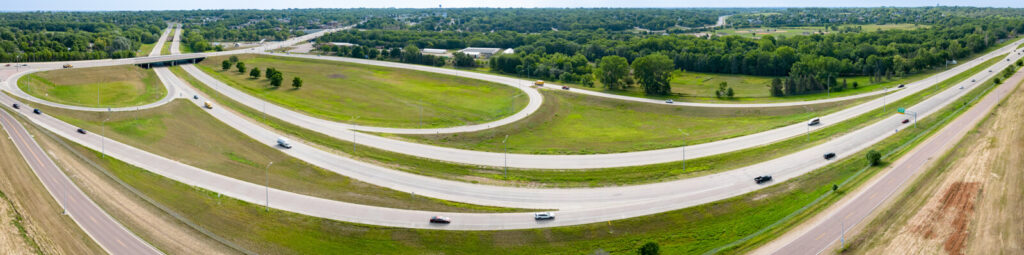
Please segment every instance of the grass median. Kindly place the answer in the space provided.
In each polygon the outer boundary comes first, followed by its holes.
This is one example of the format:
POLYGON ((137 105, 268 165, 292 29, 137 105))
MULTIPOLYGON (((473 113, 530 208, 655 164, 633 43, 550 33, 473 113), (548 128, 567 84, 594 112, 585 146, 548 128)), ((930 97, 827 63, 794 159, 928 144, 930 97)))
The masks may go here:
MULTIPOLYGON (((864 168, 868 163, 864 157, 849 157, 799 177, 750 193, 711 203, 668 212, 622 220, 573 226, 528 230, 498 231, 454 231, 420 230, 372 226, 321 219, 277 210, 263 211, 261 206, 243 202, 169 180, 110 158, 101 159, 96 152, 91 152, 92 158, 111 170, 115 175, 152 198, 218 235, 257 253, 294 254, 327 253, 362 254, 413 254, 434 253, 457 254, 578 254, 602 252, 631 253, 644 243, 651 241, 659 243, 665 254, 698 254, 716 250, 728 254, 745 252, 791 228, 803 220, 826 208, 886 166, 864 168), (831 185, 850 179, 836 194, 831 192, 831 185)), ((971 99, 983 95, 989 86, 979 86, 964 97, 919 122, 920 128, 905 129, 870 148, 889 155, 884 160, 891 161, 905 153, 961 112, 957 110, 971 105, 971 99)))
POLYGON ((641 166, 614 168, 560 170, 510 169, 506 178, 501 168, 463 165, 416 157, 363 146, 354 146, 349 142, 305 129, 269 116, 265 120, 260 112, 241 105, 213 91, 190 76, 178 67, 171 68, 178 76, 182 77, 220 104, 230 108, 254 121, 258 122, 300 139, 321 145, 326 149, 345 154, 357 159, 386 166, 395 169, 428 176, 485 184, 542 187, 592 187, 643 184, 704 175, 743 167, 779 157, 823 143, 831 137, 846 134, 895 113, 894 109, 915 104, 986 69, 992 64, 1001 60, 1005 56, 1000 56, 934 85, 934 88, 924 90, 892 103, 886 109, 880 108, 800 137, 794 137, 777 143, 711 156, 688 160, 684 169, 681 161, 641 166))
POLYGON ((341 201, 404 209, 467 212, 498 212, 523 211, 518 209, 482 206, 425 198, 361 182, 317 167, 292 157, 256 141, 217 120, 189 102, 179 99, 167 105, 152 109, 130 112, 82 112, 35 105, 45 113, 71 124, 146 151, 172 159, 201 169, 248 182, 262 184, 269 178, 270 186, 279 189, 319 197, 341 201))
POLYGON ((19 88, 28 94, 41 99, 62 104, 89 107, 125 107, 142 105, 158 101, 167 95, 167 91, 156 75, 154 71, 137 67, 132 65, 121 65, 119 66, 63 69, 34 73, 21 77, 17 82, 19 88))
POLYGON ((420 71, 374 66, 343 62, 272 56, 246 54, 237 56, 249 69, 258 68, 263 72, 268 68, 274 68, 283 73, 284 82, 281 87, 274 87, 262 76, 256 79, 250 78, 249 71, 240 74, 235 67, 223 71, 221 64, 228 56, 211 57, 197 66, 211 76, 243 92, 290 109, 328 120, 374 126, 413 128, 425 128, 448 127, 489 122, 509 116, 525 107, 529 99, 522 91, 513 87, 486 81, 420 71), (290 87, 293 77, 302 77, 304 85, 297 89, 290 87))

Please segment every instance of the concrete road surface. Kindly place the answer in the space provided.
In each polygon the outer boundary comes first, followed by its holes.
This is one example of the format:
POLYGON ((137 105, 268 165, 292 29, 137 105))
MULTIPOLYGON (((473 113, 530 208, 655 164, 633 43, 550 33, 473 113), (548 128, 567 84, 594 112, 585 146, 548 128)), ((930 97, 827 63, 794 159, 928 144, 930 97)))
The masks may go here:
POLYGON ((47 155, 26 130, 7 111, 0 111, 0 122, 28 164, 49 192, 58 202, 78 225, 107 252, 113 254, 128 254, 132 255, 145 254, 160 254, 162 253, 126 229, 104 211, 79 189, 74 184, 47 155))

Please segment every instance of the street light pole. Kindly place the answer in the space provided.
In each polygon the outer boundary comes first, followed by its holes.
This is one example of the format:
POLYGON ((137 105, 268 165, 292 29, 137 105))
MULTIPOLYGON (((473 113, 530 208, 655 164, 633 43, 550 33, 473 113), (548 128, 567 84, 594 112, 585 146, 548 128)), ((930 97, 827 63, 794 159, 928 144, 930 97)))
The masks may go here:
POLYGON ((266 168, 265 174, 266 178, 266 183, 265 187, 266 195, 265 202, 266 204, 265 211, 269 211, 269 167, 273 164, 272 160, 271 162, 269 162, 266 168))
POLYGON ((507 168, 508 170, 507 163, 507 146, 506 141, 508 140, 509 136, 507 133, 506 135, 502 142, 504 149, 504 176, 507 180, 507 168))
MULTIPOLYGON (((352 139, 352 151, 353 155, 355 154, 356 144, 356 131, 354 128, 350 131, 352 131, 353 138, 352 139)), ((356 116, 350 120, 351 125, 355 125, 354 121, 358 119, 361 116, 356 116)))
POLYGON ((683 156, 682 164, 683 168, 683 172, 685 172, 686 167, 685 149, 686 145, 685 136, 688 135, 688 134, 684 132, 679 128, 676 129, 683 135, 682 158, 683 156))

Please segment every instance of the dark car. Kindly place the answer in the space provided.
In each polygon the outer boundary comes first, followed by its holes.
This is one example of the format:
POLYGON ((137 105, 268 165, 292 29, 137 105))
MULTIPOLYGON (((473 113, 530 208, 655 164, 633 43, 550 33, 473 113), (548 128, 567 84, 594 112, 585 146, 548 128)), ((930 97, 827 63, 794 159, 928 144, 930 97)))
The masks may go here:
POLYGON ((831 152, 829 153, 824 154, 824 159, 829 160, 835 157, 836 155, 837 154, 831 152))
POLYGON ((195 99, 199 99, 198 95, 194 95, 193 98, 195 99))
POLYGON ((905 124, 910 122, 909 119, 904 119, 901 123, 905 124))
POLYGON ((38 109, 33 109, 33 113, 37 114, 41 114, 41 111, 38 109))
POLYGON ((905 84, 902 84, 898 85, 898 88, 904 88, 905 86, 905 84))
POLYGON ((571 89, 567 86, 562 86, 561 88, 564 90, 568 90, 571 89))
POLYGON ((87 133, 84 129, 80 128, 79 129, 78 127, 77 132, 81 134, 85 134, 87 133))
POLYGON ((451 218, 439 216, 438 216, 431 217, 430 222, 431 223, 449 224, 451 222, 450 219, 451 218))
POLYGON ((758 176, 754 178, 754 181, 758 184, 760 184, 771 181, 773 176, 767 175, 763 176, 758 176))
POLYGON ((15 103, 11 106, 15 109, 20 109, 20 105, 16 103, 15 103))

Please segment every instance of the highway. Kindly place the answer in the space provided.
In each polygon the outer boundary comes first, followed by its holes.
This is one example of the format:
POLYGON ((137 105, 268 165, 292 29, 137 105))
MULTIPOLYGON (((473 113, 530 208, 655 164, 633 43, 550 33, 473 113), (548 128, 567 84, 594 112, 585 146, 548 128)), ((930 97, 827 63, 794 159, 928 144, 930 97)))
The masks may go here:
MULTIPOLYGON (((438 213, 374 207, 327 200, 278 190, 270 190, 271 207, 315 216, 360 223, 400 227, 456 229, 509 229, 545 227, 588 223, 627 218, 678 209, 747 193, 763 187, 753 183, 752 176, 764 174, 774 174, 779 182, 795 177, 827 164, 821 157, 822 152, 831 151, 839 152, 839 158, 850 156, 843 151, 858 151, 890 135, 903 125, 897 122, 904 117, 895 115, 868 127, 806 150, 748 167, 706 176, 662 183, 620 187, 572 189, 540 189, 499 187, 443 180, 411 174, 348 159, 301 144, 283 152, 323 168, 373 184, 415 194, 462 202, 490 205, 529 208, 559 208, 559 220, 536 223, 528 213, 486 214, 467 214, 445 213, 456 221, 452 224, 443 226, 427 224, 425 219, 438 213)), ((104 152, 126 162, 175 180, 257 204, 265 202, 264 191, 261 186, 214 174, 113 141, 106 140, 104 152)), ((31 115, 23 110, 30 120, 71 140, 97 150, 103 150, 101 138, 94 133, 83 135, 74 133, 74 127, 46 115, 31 115)), ((220 107, 208 111, 229 125, 270 146, 278 135, 243 119, 220 107)), ((967 91, 954 86, 911 108, 923 117, 949 103, 967 91)), ((163 81, 184 91, 189 90, 178 78, 163 81)), ((15 99, 0 94, 0 101, 8 105, 15 99)), ((973 84, 966 80, 962 85, 973 89, 973 84)))
POLYGON ((111 254, 129 254, 133 255, 150 254, 161 254, 161 252, 133 234, 105 212, 78 188, 47 155, 45 151, 39 146, 26 129, 22 126, 6 111, 0 111, 0 122, 28 164, 51 195, 66 211, 69 216, 93 239, 106 251, 111 254))
POLYGON ((178 23, 180 24, 177 24, 177 29, 175 29, 175 32, 173 36, 173 39, 170 46, 170 55, 179 55, 181 54, 180 49, 180 39, 182 32, 182 24, 178 23))
MULTIPOLYGON (((324 120, 278 106, 235 89, 206 74, 194 66, 182 66, 187 72, 215 90, 253 109, 266 110, 266 114, 301 127, 331 136, 340 140, 353 141, 359 144, 389 151, 420 157, 462 164, 533 169, 584 169, 637 166, 679 161, 684 153, 687 159, 693 159, 761 146, 806 134, 858 116, 870 111, 884 107, 884 103, 892 102, 926 89, 994 57, 1013 51, 1023 41, 1017 41, 974 60, 935 75, 910 84, 888 95, 820 117, 822 124, 811 127, 802 122, 757 133, 707 143, 664 149, 618 153, 575 155, 543 155, 476 151, 423 144, 352 131, 353 130, 390 133, 447 133, 480 131, 519 118, 525 118, 524 112, 536 111, 533 97, 541 97, 526 89, 531 98, 531 104, 515 115, 492 124, 433 129, 398 129, 358 126, 324 120)), ((482 79, 519 87, 523 80, 500 76, 471 72, 459 72, 449 69, 389 62, 327 56, 274 54, 272 55, 350 62, 389 67, 450 74, 469 78, 482 79)), ((970 77, 964 86, 972 86, 971 79, 982 81, 998 73, 981 72, 970 77)), ((991 68, 999 70, 1009 62, 1000 61, 991 68)), ((1021 56, 1014 54, 1008 58, 1015 60, 1021 56)))
POLYGON ((983 98, 975 105, 907 154, 898 160, 878 178, 858 189, 856 193, 850 195, 851 199, 833 206, 836 210, 822 219, 811 222, 804 222, 808 226, 801 232, 794 232, 780 238, 777 243, 783 247, 773 250, 767 247, 758 252, 778 254, 820 254, 842 238, 841 232, 864 223, 868 216, 889 199, 906 188, 907 183, 929 166, 933 159, 938 159, 981 121, 1024 80, 1024 72, 1018 72, 983 98))
POLYGON ((153 49, 151 51, 148 56, 159 56, 163 47, 171 30, 172 30, 173 24, 168 24, 168 26, 156 42, 153 49))

